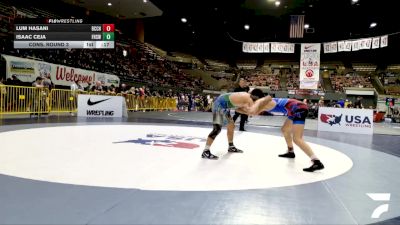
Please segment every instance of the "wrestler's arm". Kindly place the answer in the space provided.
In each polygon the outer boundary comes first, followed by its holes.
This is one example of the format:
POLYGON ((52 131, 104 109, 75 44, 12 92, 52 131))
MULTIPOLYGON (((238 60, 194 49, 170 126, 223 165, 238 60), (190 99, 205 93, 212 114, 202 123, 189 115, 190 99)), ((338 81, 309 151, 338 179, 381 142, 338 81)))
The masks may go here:
POLYGON ((272 98, 269 96, 267 96, 260 99, 256 100, 256 102, 250 106, 244 106, 237 109, 235 110, 238 111, 240 113, 246 114, 252 116, 260 114, 263 111, 265 111, 265 109, 271 107, 270 105, 272 98))

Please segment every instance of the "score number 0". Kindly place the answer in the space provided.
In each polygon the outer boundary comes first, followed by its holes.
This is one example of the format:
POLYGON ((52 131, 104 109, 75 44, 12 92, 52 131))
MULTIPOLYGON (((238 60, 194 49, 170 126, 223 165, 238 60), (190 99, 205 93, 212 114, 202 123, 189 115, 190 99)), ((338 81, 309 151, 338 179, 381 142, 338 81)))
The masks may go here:
POLYGON ((103 32, 114 32, 115 29, 114 24, 103 24, 103 28, 102 26, 103 30, 103 32))

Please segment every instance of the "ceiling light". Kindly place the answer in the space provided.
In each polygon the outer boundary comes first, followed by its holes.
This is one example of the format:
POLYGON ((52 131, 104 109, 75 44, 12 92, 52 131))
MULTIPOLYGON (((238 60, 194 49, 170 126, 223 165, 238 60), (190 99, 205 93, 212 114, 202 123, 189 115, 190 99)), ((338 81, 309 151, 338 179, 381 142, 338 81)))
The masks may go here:
POLYGON ((143 0, 144 3, 147 3, 147 0, 143 0))
POLYGON ((251 29, 250 28, 250 27, 247 23, 245 26, 244 24, 244 29, 247 30, 251 29))
POLYGON ((106 5, 111 6, 112 6, 112 2, 111 4, 110 2, 106 5))
POLYGON ((279 1, 275 1, 275 6, 278 6, 276 7, 280 6, 281 2, 279 1))
POLYGON ((185 18, 181 18, 181 22, 186 23, 187 21, 187 19, 185 18))
POLYGON ((309 27, 309 24, 305 24, 304 27, 306 29, 310 28, 309 27))
POLYGON ((352 3, 357 3, 359 1, 357 0, 352 0, 352 3))
POLYGON ((370 28, 373 28, 377 26, 377 23, 376 22, 372 22, 370 25, 370 28))

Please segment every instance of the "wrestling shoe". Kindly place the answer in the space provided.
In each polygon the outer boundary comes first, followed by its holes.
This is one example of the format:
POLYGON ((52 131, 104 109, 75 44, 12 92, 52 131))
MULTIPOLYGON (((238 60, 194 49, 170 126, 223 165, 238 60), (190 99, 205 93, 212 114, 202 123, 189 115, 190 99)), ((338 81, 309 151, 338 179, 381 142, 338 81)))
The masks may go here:
POLYGON ((322 164, 320 160, 313 160, 313 164, 312 166, 308 168, 304 168, 303 171, 308 172, 314 172, 316 170, 320 170, 324 169, 324 165, 322 164))
POLYGON ((228 148, 228 152, 233 153, 243 153, 243 151, 239 149, 238 150, 235 146, 231 146, 228 148))
POLYGON ((280 154, 279 157, 288 158, 295 158, 295 153, 292 151, 290 151, 284 154, 280 154))
POLYGON ((211 159, 213 160, 217 160, 218 158, 219 157, 214 155, 208 150, 205 151, 204 150, 201 156, 203 158, 211 159))

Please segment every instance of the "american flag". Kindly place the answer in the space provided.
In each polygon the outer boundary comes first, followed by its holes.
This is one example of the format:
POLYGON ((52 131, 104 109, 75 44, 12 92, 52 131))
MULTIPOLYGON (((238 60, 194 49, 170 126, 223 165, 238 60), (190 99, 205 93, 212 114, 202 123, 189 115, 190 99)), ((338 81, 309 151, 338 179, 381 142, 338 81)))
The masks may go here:
POLYGON ((303 38, 304 30, 304 15, 291 15, 290 26, 290 38, 303 38))

